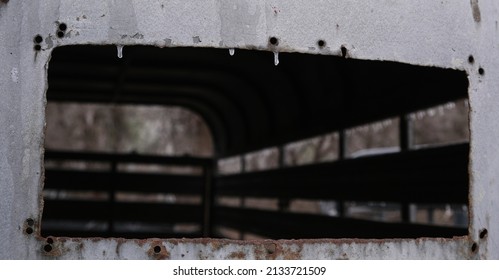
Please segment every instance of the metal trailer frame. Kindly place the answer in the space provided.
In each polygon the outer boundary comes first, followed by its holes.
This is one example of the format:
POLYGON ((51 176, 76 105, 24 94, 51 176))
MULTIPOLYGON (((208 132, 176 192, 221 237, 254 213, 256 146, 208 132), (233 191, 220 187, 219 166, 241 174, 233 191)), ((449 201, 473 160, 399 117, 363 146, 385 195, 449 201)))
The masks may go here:
POLYGON ((2 100, 0 106, 0 258, 7 259, 392 259, 499 259, 499 210, 496 202, 499 197, 499 171, 499 149, 497 143, 499 135, 495 120, 499 119, 499 97, 496 93, 499 88, 499 2, 493 0, 449 1, 422 0, 418 1, 370 1, 226 0, 203 1, 197 0, 122 0, 92 1, 72 0, 22 1, 0 0, 0 84, 2 100), (371 60, 394 61, 418 65, 458 69, 467 72, 469 80, 470 125, 471 130, 469 171, 470 175, 470 223, 468 236, 453 239, 435 238, 374 240, 350 239, 235 241, 215 239, 151 239, 141 240, 81 238, 41 238, 38 233, 42 207, 41 196, 44 180, 43 151, 48 62, 54 47, 76 44, 152 45, 160 47, 190 46, 197 47, 258 49, 279 52, 298 52, 325 55, 342 55, 342 47, 348 48, 348 57, 371 60), (269 37, 279 37, 278 47, 269 43, 269 37), (318 39, 328 43, 324 48, 317 48, 318 39), (67 30, 57 30, 62 22, 66 24, 67 30), (43 40, 33 40, 38 33, 43 40), (44 250, 48 244, 51 250, 44 250))

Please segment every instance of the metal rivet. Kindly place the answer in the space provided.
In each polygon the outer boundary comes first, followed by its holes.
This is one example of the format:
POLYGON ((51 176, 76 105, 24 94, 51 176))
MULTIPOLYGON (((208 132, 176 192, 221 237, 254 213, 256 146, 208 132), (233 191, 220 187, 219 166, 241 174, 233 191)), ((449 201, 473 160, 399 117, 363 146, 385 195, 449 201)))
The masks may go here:
POLYGON ((268 254, 274 254, 276 250, 276 244, 272 243, 267 243, 266 245, 265 243, 265 248, 268 254))

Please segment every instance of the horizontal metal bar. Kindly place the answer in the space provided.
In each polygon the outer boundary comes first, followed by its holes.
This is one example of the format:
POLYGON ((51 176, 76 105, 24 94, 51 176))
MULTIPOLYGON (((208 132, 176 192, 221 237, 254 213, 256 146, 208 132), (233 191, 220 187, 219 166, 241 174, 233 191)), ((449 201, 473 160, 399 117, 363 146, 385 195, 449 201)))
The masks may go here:
POLYGON ((164 193, 187 194, 193 194, 200 195, 202 186, 204 183, 204 177, 200 175, 199 176, 185 175, 170 175, 143 173, 125 173, 119 172, 115 173, 90 171, 56 170, 47 169, 45 172, 45 189, 74 190, 83 190, 106 191, 110 190, 121 191, 128 191, 146 193, 164 193))
POLYGON ((215 226, 221 226, 228 227, 265 236, 274 239, 297 239, 320 238, 406 238, 433 237, 444 237, 448 238, 456 236, 465 236, 468 232, 466 228, 461 228, 403 223, 392 223, 372 221, 348 218, 342 218, 319 215, 259 210, 225 207, 216 207, 214 212, 215 226))
POLYGON ((77 152, 57 151, 45 150, 45 160, 74 160, 81 161, 104 162, 127 163, 137 163, 158 164, 184 166, 208 166, 213 164, 213 159, 209 158, 183 156, 179 157, 169 156, 156 156, 148 155, 126 154, 105 153, 91 152, 77 152))
POLYGON ((45 237, 51 236, 60 237, 75 237, 88 238, 92 237, 113 238, 141 239, 154 238, 160 238, 164 239, 173 238, 198 238, 202 237, 201 232, 177 233, 179 232, 143 232, 121 231, 116 231, 112 233, 109 233, 105 231, 75 231, 60 229, 54 229, 44 230, 42 224, 42 231, 41 235, 45 237))
POLYGON ((98 220, 105 221, 112 218, 115 221, 151 222, 160 223, 202 223, 202 207, 199 205, 163 204, 165 203, 129 203, 119 202, 113 203, 111 212, 111 206, 109 202, 56 200, 45 200, 43 211, 43 220, 98 220))
POLYGON ((224 196, 269 197, 280 198, 302 198, 328 200, 381 201, 427 203, 461 203, 466 204, 468 200, 468 156, 469 148, 468 143, 450 146, 351 159, 329 163, 325 163, 259 172, 217 177, 216 195, 224 196))

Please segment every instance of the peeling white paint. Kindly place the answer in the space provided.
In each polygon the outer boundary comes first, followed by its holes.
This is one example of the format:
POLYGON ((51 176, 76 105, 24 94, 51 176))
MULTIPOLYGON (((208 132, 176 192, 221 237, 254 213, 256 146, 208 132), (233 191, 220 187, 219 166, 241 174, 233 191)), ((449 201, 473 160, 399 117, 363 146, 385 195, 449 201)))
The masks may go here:
POLYGON ((12 68, 11 72, 11 76, 12 82, 17 83, 18 81, 19 75, 18 77, 19 72, 18 74, 18 70, 15 66, 14 68, 12 68))
POLYGON ((464 61, 466 61, 460 58, 452 58, 452 62, 451 63, 453 68, 458 69, 463 69, 464 61))

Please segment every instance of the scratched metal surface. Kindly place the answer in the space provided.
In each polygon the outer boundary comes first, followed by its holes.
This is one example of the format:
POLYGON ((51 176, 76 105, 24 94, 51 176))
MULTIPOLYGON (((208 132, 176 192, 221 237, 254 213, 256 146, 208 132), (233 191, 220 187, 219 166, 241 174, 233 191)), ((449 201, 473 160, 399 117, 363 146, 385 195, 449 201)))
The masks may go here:
POLYGON ((499 208, 497 204, 499 176, 499 131, 495 120, 499 119, 499 78, 499 29, 499 2, 494 0, 448 1, 422 0, 418 1, 368 0, 361 1, 239 0, 123 0, 117 1, 61 0, 27 1, 0 1, 0 129, 0 259, 289 259, 499 259, 499 208), (42 207, 40 200, 43 181, 43 141, 46 80, 46 68, 54 47, 74 44, 112 44, 125 46, 137 44, 164 47, 181 46, 258 49, 279 52, 300 52, 327 55, 340 55, 342 46, 346 47, 350 58, 396 61, 420 65, 445 67, 467 71, 469 78, 471 137, 470 171, 471 189, 470 236, 454 239, 379 240, 291 240, 246 242, 211 239, 181 240, 65 239, 61 238, 45 239, 39 237, 38 230, 42 207), (59 21, 68 25, 64 38, 57 38, 57 28, 59 21), (35 52, 34 36, 42 35, 41 50, 35 52), (270 46, 268 40, 272 35, 279 39, 279 46, 270 46), (326 48, 317 47, 317 40, 325 40, 326 48), (473 55, 475 63, 468 63, 468 55, 473 55), (33 234, 26 234, 27 227, 33 229, 33 234), (33 219, 33 226, 26 222, 29 217, 33 219), (43 250, 49 244, 50 252, 43 250), (486 228, 487 234, 479 235, 486 228), (479 67, 485 71, 479 75, 479 67))

